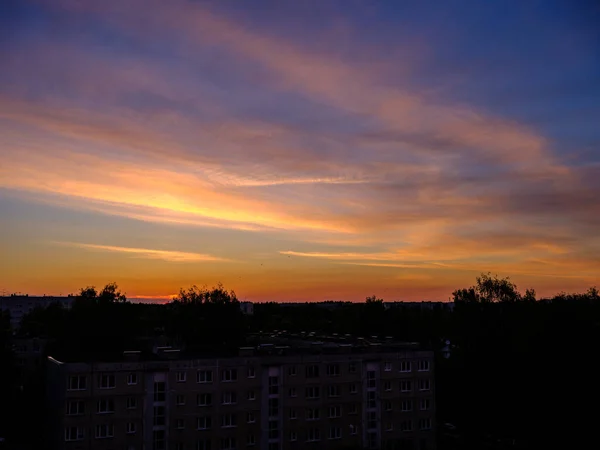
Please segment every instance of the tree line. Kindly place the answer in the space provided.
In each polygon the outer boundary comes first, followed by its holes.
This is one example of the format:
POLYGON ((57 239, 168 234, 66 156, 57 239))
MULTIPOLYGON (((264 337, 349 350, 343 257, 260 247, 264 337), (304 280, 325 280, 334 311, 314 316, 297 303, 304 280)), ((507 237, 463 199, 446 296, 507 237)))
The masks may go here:
POLYGON ((166 305, 130 303, 115 283, 111 283, 99 290, 93 287, 82 288, 69 310, 57 304, 33 311, 23 319, 20 333, 29 336, 42 336, 49 339, 47 352, 60 358, 61 352, 77 356, 82 360, 110 359, 124 350, 138 349, 158 338, 163 338, 183 349, 206 352, 242 346, 251 333, 279 330, 347 334, 362 336, 390 336, 398 340, 419 342, 436 352, 436 390, 438 422, 455 424, 466 438, 460 448, 481 448, 480 439, 486 435, 527 443, 526 449, 561 444, 572 449, 595 437, 596 414, 589 411, 600 399, 600 366, 597 362, 600 345, 600 296, 596 288, 577 294, 560 293, 550 298, 537 299, 535 291, 528 289, 522 294, 510 279, 482 273, 473 286, 453 291, 454 310, 435 305, 430 309, 413 308, 399 303, 388 309, 381 298, 373 296, 360 303, 332 303, 326 306, 309 303, 291 306, 281 303, 254 304, 254 315, 242 315, 236 294, 219 285, 210 289, 193 286, 181 292, 166 305), (445 359, 441 351, 448 339, 452 345, 451 357, 445 359))

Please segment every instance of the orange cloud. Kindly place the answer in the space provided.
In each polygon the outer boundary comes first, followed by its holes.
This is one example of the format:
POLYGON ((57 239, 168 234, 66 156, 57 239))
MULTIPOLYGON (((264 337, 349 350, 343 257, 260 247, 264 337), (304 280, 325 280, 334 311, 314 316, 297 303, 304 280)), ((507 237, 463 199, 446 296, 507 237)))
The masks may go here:
POLYGON ((94 244, 70 242, 56 242, 56 244, 70 246, 90 250, 102 251, 129 254, 141 258, 163 260, 162 261, 183 263, 192 262, 208 262, 229 261, 226 259, 206 254, 186 252, 161 250, 140 248, 125 247, 94 244))

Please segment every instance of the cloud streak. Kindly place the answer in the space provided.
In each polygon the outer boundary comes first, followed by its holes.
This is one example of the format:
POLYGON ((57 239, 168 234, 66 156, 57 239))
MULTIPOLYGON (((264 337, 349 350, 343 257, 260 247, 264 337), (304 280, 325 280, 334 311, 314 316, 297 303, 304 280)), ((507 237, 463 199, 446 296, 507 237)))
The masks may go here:
POLYGON ((228 261, 227 259, 205 254, 189 252, 162 250, 105 245, 71 242, 56 242, 55 244, 79 248, 87 250, 117 253, 120 253, 140 258, 167 261, 165 262, 186 263, 209 262, 223 262, 228 261))

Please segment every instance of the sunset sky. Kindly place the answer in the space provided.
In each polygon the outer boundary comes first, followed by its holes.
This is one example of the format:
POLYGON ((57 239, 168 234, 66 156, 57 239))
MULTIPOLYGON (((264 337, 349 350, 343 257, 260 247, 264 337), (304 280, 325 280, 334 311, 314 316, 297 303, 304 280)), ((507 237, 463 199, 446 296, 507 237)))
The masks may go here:
POLYGON ((511 277, 522 290, 532 286, 540 295, 583 290, 600 283, 600 16, 597 2, 565 1, 236 0, 208 1, 194 0, 4 0, 0 8, 0 291, 59 295, 116 281, 130 297, 167 297, 192 284, 211 286, 220 282, 248 301, 360 300, 373 293, 387 300, 447 300, 454 289, 469 286, 481 271, 511 277))

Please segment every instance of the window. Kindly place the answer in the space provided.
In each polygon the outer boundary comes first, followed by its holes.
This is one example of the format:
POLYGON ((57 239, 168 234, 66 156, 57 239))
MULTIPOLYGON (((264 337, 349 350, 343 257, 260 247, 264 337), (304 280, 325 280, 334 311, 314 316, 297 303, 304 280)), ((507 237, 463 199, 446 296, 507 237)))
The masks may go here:
POLYGON ((384 381, 384 390, 387 391, 391 391, 392 389, 392 385, 391 381, 384 381))
POLYGON ((320 396, 320 388, 316 386, 310 386, 312 387, 307 387, 305 393, 305 397, 308 399, 318 399, 320 396))
POLYGON ((376 412, 369 412, 367 418, 367 427, 368 429, 372 429, 377 428, 377 416, 376 412))
POLYGON ((314 378, 319 377, 319 366, 317 365, 308 365, 306 368, 306 378, 314 378))
POLYGON ((179 418, 177 419, 176 420, 176 428, 179 429, 184 429, 185 427, 185 423, 184 419, 180 418, 179 418))
POLYGON ((154 430, 153 433, 153 437, 154 445, 153 450, 165 450, 166 446, 165 439, 165 431, 163 430, 154 430))
POLYGON ((237 380, 237 369, 224 369, 221 374, 221 381, 224 382, 232 382, 237 380))
POLYGON ((185 450, 185 443, 181 442, 177 442, 175 445, 175 450, 185 450))
POLYGON ((309 428, 307 434, 307 441, 312 442, 321 440, 320 439, 320 430, 317 428, 309 428))
POLYGON ((127 397, 126 402, 126 409, 136 409, 137 407, 137 399, 134 397, 127 397))
POLYGON ((83 415, 85 412, 85 402, 83 401, 70 401, 67 403, 66 410, 66 415, 83 415))
POLYGON ((135 385, 138 383, 138 379, 137 374, 133 373, 129 373, 127 379, 127 384, 130 385, 135 385))
POLYGON ((247 442, 247 446, 253 446, 256 444, 255 435, 253 434, 248 434, 246 442, 247 442))
POLYGON ((186 403, 185 396, 181 394, 178 394, 176 397, 176 404, 179 405, 185 405, 186 403))
POLYGON ((166 387, 164 382, 155 382, 154 385, 154 401, 157 402, 161 402, 165 401, 166 397, 166 387))
POLYGON ((412 411, 413 407, 412 400, 403 400, 401 403, 401 411, 405 412, 410 411, 412 411))
POLYGON ((288 375, 291 376, 296 376, 296 366, 289 366, 288 369, 288 375))
POLYGON ((114 435, 114 428, 112 424, 100 424, 96 426, 95 435, 96 439, 108 438, 112 438, 114 435))
POLYGON ((211 450, 212 448, 211 443, 213 442, 210 440, 203 440, 205 439, 197 441, 196 450, 211 450))
POLYGON ((318 420, 320 419, 319 410, 318 408, 310 408, 306 410, 306 420, 318 420))
POLYGON ((384 363, 384 371, 391 371, 392 369, 392 363, 388 361, 387 361, 385 362, 384 363))
POLYGON ((255 400, 255 391, 251 390, 247 392, 247 400, 255 400))
POLYGON ((236 415, 234 414, 225 414, 221 416, 221 427, 225 428, 234 427, 236 426, 236 415))
POLYGON ((386 400, 384 403, 384 409, 387 411, 392 411, 392 402, 390 400, 386 400))
POLYGON ((69 379, 67 390, 73 391, 76 390, 86 390, 86 378, 87 377, 78 375, 79 376, 70 376, 69 379))
POLYGON ((136 423, 132 422, 128 422, 130 423, 127 423, 126 432, 128 434, 135 434, 136 432, 136 423))
POLYGON ((385 428, 387 432, 392 431, 393 431, 393 423, 391 422, 386 422, 385 428))
POLYGON ((247 370, 247 377, 250 378, 255 378, 255 370, 254 366, 249 366, 247 370))
POLYGON ((297 441, 297 433, 293 431, 291 432, 290 433, 290 441, 293 442, 297 441))
POLYGON ((357 372, 357 366, 356 362, 350 362, 349 365, 348 369, 349 373, 353 374, 357 372))
POLYGON ((186 372, 180 371, 181 372, 177 372, 176 379, 177 383, 186 382, 187 377, 185 376, 187 375, 186 372))
POLYGON ((166 419, 165 415, 166 415, 164 406, 154 406, 153 411, 153 418, 154 418, 153 422, 154 426, 162 426, 166 424, 166 419))
POLYGON ((368 408, 374 408, 377 406, 376 403, 376 392, 374 391, 370 391, 368 392, 367 393, 367 400, 368 408))
POLYGON ((421 399, 420 402, 420 410, 429 410, 430 408, 430 399, 421 399))
MULTIPOLYGON (((268 428, 269 432, 268 433, 268 438, 271 439, 278 439, 279 437, 278 421, 269 421, 268 428)), ((271 445, 268 446, 271 447, 271 445)))
POLYGON ((339 427, 330 427, 329 432, 329 439, 341 439, 341 428, 339 427))
POLYGON ((114 401, 110 399, 102 399, 97 402, 97 413, 99 414, 114 413, 114 401))
POLYGON ((197 418, 197 429, 199 430, 203 430, 210 429, 212 424, 211 423, 211 417, 205 416, 197 418))
POLYGON ((401 431, 406 432, 408 432, 412 431, 412 421, 410 420, 405 420, 400 423, 400 425, 401 431))
POLYGON ((428 379, 423 379, 419 380, 419 390, 422 391, 429 391, 430 389, 430 380, 428 379))
POLYGON ((357 394, 358 391, 357 384, 353 383, 351 385, 350 383, 349 390, 350 394, 357 394))
POLYGON ((227 438, 221 438, 220 449, 223 450, 235 450, 236 444, 236 439, 234 438, 229 437, 227 438))
POLYGON ((268 400, 268 413, 269 417, 277 416, 278 415, 279 405, 279 400, 276 398, 271 398, 269 399, 268 400))
POLYGON ((330 376, 339 376, 340 374, 340 366, 337 364, 331 364, 327 365, 327 375, 330 376))
POLYGON ((201 370, 197 372, 197 383, 212 383, 212 371, 210 370, 201 370))
POLYGON ((410 392, 412 389, 412 382, 409 380, 404 380, 400 382, 400 388, 401 392, 410 392))
POLYGON ((330 406, 329 409, 329 418, 336 418, 341 417, 341 406, 330 406))
POLYGON ((377 448, 378 446, 378 434, 375 432, 369 432, 367 436, 368 446, 368 448, 373 449, 377 448))
POLYGON ((297 397, 297 392, 295 387, 289 389, 289 396, 292 397, 297 397))
POLYGON ((280 444, 276 442, 273 442, 268 444, 268 450, 280 450, 280 444))
POLYGON ((99 384, 99 388, 102 389, 111 389, 115 388, 115 375, 113 374, 102 374, 100 377, 99 384))
POLYGON ((341 388, 340 385, 329 385, 328 388, 328 397, 339 397, 341 392, 341 388))
POLYGON ((295 409, 290 409, 289 412, 289 418, 290 420, 294 420, 297 419, 297 413, 295 409))
POLYGON ((308 408, 306 411, 306 420, 318 420, 320 419, 319 412, 319 408, 308 408))
POLYGON ((197 405, 200 406, 211 406, 212 404, 212 394, 209 394, 205 393, 203 394, 198 394, 197 397, 197 405))
POLYGON ((356 425, 350 424, 349 427, 351 436, 352 435, 356 435, 358 432, 358 427, 356 425))
POLYGON ((247 423, 255 423, 256 420, 255 417, 254 413, 250 412, 248 412, 247 415, 247 423))
POLYGON ((409 361, 401 361, 400 364, 400 372, 411 372, 411 362, 409 361))
POLYGON ((278 393, 278 377, 276 376, 269 376, 268 382, 269 384, 269 389, 268 391, 269 395, 277 395, 278 393))
POLYGON ((419 419, 419 426, 420 430, 430 430, 431 428, 431 419, 429 418, 423 418, 419 419))
POLYGON ((375 371, 368 371, 367 374, 367 384, 368 388, 375 388, 376 386, 376 375, 375 371))
POLYGON ((84 438, 84 429, 80 427, 69 427, 65 428, 65 441, 74 441, 83 440, 84 438))
POLYGON ((348 406, 348 414, 355 415, 353 414, 358 414, 358 405, 355 403, 353 403, 348 406))
POLYGON ((237 403, 237 394, 234 392, 223 392, 222 395, 222 404, 233 404, 237 403))
POLYGON ((420 360, 418 366, 418 371, 429 371, 430 369, 430 362, 427 360, 420 360))

